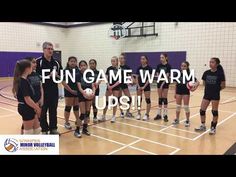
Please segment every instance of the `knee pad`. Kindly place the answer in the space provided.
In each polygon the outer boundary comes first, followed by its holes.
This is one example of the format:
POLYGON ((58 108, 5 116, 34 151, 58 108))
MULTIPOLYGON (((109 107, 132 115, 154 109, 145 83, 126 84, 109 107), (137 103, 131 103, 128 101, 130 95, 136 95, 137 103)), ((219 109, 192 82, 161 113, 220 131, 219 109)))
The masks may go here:
POLYGON ((178 105, 177 103, 176 107, 176 111, 179 112, 180 112, 181 108, 181 105, 178 105))
POLYGON ((89 119, 90 113, 88 110, 86 113, 86 119, 88 117, 89 119))
POLYGON ((159 105, 162 105, 163 99, 164 98, 159 98, 159 105))
POLYGON ((166 105, 168 104, 168 102, 167 98, 163 98, 163 104, 166 105))
POLYGON ((72 107, 70 106, 65 106, 65 110, 66 112, 70 112, 72 107))
POLYGON ((33 129, 34 134, 40 134, 41 130, 40 126, 39 128, 35 129, 33 129))
POLYGON ((200 114, 201 116, 205 116, 206 111, 205 111, 201 109, 200 110, 200 114))
POLYGON ((79 111, 79 106, 77 105, 75 106, 73 106, 73 111, 79 111))
POLYGON ((217 117, 218 115, 218 110, 212 110, 212 113, 213 117, 217 117))
POLYGON ((186 113, 189 113, 190 111, 189 106, 188 105, 184 105, 183 107, 186 113))
POLYGON ((151 102, 150 98, 146 98, 145 100, 147 104, 151 104, 151 102))
POLYGON ((30 135, 34 134, 34 133, 33 129, 25 130, 24 128, 24 134, 26 135, 30 135))
POLYGON ((85 119, 86 115, 87 114, 82 114, 81 112, 79 119, 82 121, 85 119))
POLYGON ((126 102, 130 105, 132 103, 132 99, 133 98, 129 97, 129 101, 126 102))

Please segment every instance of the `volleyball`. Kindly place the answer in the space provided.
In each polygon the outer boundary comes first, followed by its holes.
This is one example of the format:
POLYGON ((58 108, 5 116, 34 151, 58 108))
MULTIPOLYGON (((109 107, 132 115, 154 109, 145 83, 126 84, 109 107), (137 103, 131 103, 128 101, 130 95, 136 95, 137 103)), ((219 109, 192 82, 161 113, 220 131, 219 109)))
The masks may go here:
POLYGON ((190 91, 194 91, 192 90, 196 85, 196 83, 194 82, 188 82, 186 86, 187 86, 187 87, 190 91))
POLYGON ((93 90, 89 88, 86 88, 85 91, 86 95, 90 97, 93 93, 93 90))

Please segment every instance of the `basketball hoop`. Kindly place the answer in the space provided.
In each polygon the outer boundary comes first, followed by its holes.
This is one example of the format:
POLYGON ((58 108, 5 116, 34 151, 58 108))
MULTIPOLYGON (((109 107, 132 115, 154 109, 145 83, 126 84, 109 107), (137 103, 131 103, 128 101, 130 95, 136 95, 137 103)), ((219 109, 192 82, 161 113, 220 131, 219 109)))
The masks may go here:
POLYGON ((125 37, 126 35, 126 30, 124 26, 118 24, 114 24, 116 25, 113 25, 110 27, 108 32, 108 36, 115 40, 118 40, 125 37))

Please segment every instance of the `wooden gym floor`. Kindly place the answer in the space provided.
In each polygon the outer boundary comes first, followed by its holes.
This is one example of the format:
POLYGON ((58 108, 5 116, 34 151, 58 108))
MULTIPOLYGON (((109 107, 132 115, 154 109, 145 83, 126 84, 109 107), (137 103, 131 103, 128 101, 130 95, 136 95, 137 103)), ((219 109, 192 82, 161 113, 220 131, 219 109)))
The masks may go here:
MULTIPOLYGON (((150 114, 151 119, 147 122, 125 118, 126 119, 119 118, 120 110, 116 111, 118 117, 116 123, 111 124, 109 120, 95 125, 91 122, 89 128, 92 134, 90 137, 84 136, 80 139, 75 138, 73 134, 75 132, 66 130, 63 125, 64 123, 63 113, 64 109, 64 100, 59 100, 58 113, 58 129, 62 134, 60 137, 60 154, 105 154, 109 155, 128 154, 148 154, 152 155, 169 154, 224 154, 236 141, 236 88, 227 88, 221 92, 221 102, 219 108, 219 120, 217 130, 217 134, 213 136, 208 135, 210 123, 212 118, 211 111, 211 106, 207 111, 207 120, 206 124, 208 129, 205 133, 198 133, 194 132, 194 128, 200 125, 199 108, 203 94, 203 87, 200 86, 196 91, 192 93, 190 102, 191 112, 191 126, 188 128, 184 127, 183 122, 185 118, 183 109, 181 112, 181 124, 175 127, 171 125, 172 122, 175 117, 175 104, 173 87, 170 88, 168 96, 169 104, 169 122, 166 123, 161 120, 155 122, 152 118, 156 115, 157 99, 156 87, 152 88, 151 96, 152 100, 152 108, 150 114)), ((14 99, 11 93, 12 78, 0 78, 0 134, 20 134, 21 118, 17 112, 17 103, 14 99)), ((70 120, 74 130, 74 123, 75 119, 72 113, 70 120)), ((112 111, 110 110, 107 115, 107 119, 110 119, 112 111)), ((145 108, 145 103, 143 100, 142 108, 145 108)), ((99 111, 98 116, 101 116, 101 111, 99 111)), ((136 116, 136 111, 133 111, 134 116, 136 116)), ((144 111, 142 111, 142 115, 144 115, 144 111)))

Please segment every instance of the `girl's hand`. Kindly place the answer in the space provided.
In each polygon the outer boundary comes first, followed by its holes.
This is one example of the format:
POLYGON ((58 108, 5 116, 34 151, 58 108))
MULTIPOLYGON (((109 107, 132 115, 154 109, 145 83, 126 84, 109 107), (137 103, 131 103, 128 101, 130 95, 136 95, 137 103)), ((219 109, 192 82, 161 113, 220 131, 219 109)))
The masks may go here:
POLYGON ((43 107, 44 101, 42 98, 38 101, 39 106, 42 107, 43 107))
POLYGON ((76 90, 72 90, 70 93, 74 95, 77 95, 77 91, 76 90))
POLYGON ((41 115, 41 109, 38 105, 36 109, 36 111, 35 109, 37 116, 38 114, 39 119, 41 115))

